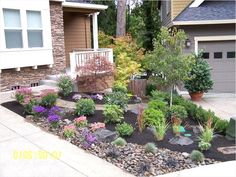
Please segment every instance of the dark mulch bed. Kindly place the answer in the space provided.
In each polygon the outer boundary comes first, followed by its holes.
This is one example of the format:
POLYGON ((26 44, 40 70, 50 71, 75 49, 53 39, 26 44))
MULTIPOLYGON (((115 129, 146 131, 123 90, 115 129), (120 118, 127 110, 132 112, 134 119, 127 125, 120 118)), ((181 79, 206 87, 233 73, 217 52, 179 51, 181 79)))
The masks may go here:
MULTIPOLYGON (((76 102, 73 98, 73 97, 75 94, 79 94, 83 97, 81 98, 88 98, 89 96, 96 95, 96 93, 85 93, 73 92, 71 93, 67 96, 63 96, 63 95, 59 93, 59 94, 60 99, 67 101, 74 102, 76 102)), ((105 104, 105 100, 104 99, 102 100, 98 100, 96 99, 94 100, 95 104, 105 104)), ((129 104, 136 104, 134 97, 131 97, 131 98, 128 103, 129 104)), ((146 102, 146 100, 142 100, 145 102, 146 102)), ((102 94, 103 96, 105 95, 103 94, 102 94)))
MULTIPOLYGON (((128 141, 126 142, 141 144, 139 145, 143 145, 149 142, 155 142, 157 146, 157 147, 170 149, 170 150, 174 151, 185 152, 191 153, 191 151, 198 148, 197 146, 198 144, 196 140, 197 138, 196 136, 192 136, 191 139, 194 140, 194 143, 190 145, 186 146, 174 145, 170 144, 168 141, 174 136, 171 129, 168 130, 166 134, 165 139, 162 141, 156 141, 153 135, 150 130, 146 129, 141 133, 138 131, 137 122, 136 124, 137 115, 129 111, 125 113, 125 122, 132 124, 132 125, 135 129, 134 133, 130 137, 124 138, 128 141)), ((218 161, 224 161, 235 160, 235 154, 228 154, 230 155, 223 154, 216 149, 219 147, 233 146, 235 145, 235 141, 231 141, 227 140, 224 136, 220 135, 214 138, 212 143, 212 147, 208 151, 204 152, 205 156, 205 157, 214 159, 218 161)), ((13 101, 11 102, 7 102, 2 104, 2 106, 6 107, 8 109, 20 115, 21 116, 26 117, 26 115, 22 112, 24 111, 23 106, 16 102, 17 101, 13 101)), ((101 110, 97 110, 94 115, 88 117, 88 121, 89 123, 98 122, 104 122, 104 117, 101 110)), ((186 127, 185 128, 187 133, 194 135, 194 134, 190 126, 191 125, 198 125, 198 123, 192 119, 188 119, 185 123, 186 127)), ((115 130, 115 125, 113 124, 106 124, 106 128, 113 131, 115 130)), ((65 117, 68 119, 72 120, 79 116, 72 115, 65 117)))

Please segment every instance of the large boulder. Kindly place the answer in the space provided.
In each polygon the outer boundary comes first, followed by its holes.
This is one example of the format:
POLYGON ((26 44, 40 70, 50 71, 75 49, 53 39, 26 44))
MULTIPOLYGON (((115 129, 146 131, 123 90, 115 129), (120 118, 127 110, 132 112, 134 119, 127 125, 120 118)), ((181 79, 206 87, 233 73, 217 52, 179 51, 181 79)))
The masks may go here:
POLYGON ((230 117, 230 121, 226 130, 226 138, 230 140, 235 140, 236 134, 235 130, 236 126, 236 117, 232 117, 231 119, 230 117))
POLYGON ((109 129, 102 128, 101 129, 97 129, 94 133, 94 134, 99 142, 107 142, 105 143, 111 142, 117 138, 118 136, 118 134, 116 132, 108 130, 109 129))

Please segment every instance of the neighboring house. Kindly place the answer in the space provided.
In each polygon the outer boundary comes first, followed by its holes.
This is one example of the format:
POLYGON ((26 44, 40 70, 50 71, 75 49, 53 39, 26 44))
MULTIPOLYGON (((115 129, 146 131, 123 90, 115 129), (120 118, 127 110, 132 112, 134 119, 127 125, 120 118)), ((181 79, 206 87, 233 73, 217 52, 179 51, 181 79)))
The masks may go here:
POLYGON ((214 81, 213 90, 210 92, 232 93, 236 93, 236 66, 235 53, 236 41, 235 28, 236 22, 235 1, 211 1, 197 0, 193 1, 189 0, 168 0, 159 2, 160 15, 163 25, 169 27, 176 27, 184 30, 188 37, 186 44, 185 53, 189 53, 193 52, 197 53, 201 50, 204 50, 203 56, 208 62, 212 68, 212 77, 214 81))
POLYGON ((55 75, 69 70, 73 73, 77 65, 83 63, 87 59, 97 55, 101 55, 107 57, 112 62, 112 49, 98 49, 98 31, 97 16, 101 10, 107 9, 107 6, 87 3, 83 0, 56 0, 0 0, 0 76, 0 91, 16 89, 22 86, 37 86, 40 80, 47 78, 48 75, 55 75))

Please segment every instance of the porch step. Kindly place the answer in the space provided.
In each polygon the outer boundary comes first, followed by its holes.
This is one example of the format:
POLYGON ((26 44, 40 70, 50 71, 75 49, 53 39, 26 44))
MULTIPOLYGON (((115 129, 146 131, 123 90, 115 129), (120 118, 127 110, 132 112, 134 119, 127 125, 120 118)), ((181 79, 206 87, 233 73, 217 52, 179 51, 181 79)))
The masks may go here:
POLYGON ((48 80, 58 81, 58 80, 62 74, 57 74, 59 75, 47 75, 45 79, 48 80))
POLYGON ((57 81, 53 80, 48 80, 44 79, 46 80, 41 80, 39 81, 39 85, 45 85, 50 86, 57 87, 57 81))

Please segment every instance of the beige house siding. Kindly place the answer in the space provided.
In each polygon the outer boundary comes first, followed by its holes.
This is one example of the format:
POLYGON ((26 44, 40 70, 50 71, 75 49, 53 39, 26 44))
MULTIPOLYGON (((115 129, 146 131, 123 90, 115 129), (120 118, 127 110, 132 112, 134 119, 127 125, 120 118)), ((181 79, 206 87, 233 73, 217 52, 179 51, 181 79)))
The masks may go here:
POLYGON ((172 20, 184 10, 192 1, 193 0, 172 0, 172 2, 171 0, 172 4, 171 8, 172 6, 171 13, 171 20, 172 20))
POLYGON ((67 68, 68 66, 69 68, 70 62, 69 53, 75 49, 83 48, 91 48, 91 30, 90 17, 87 15, 82 14, 77 12, 64 12, 64 23, 65 43, 66 63, 67 68))

